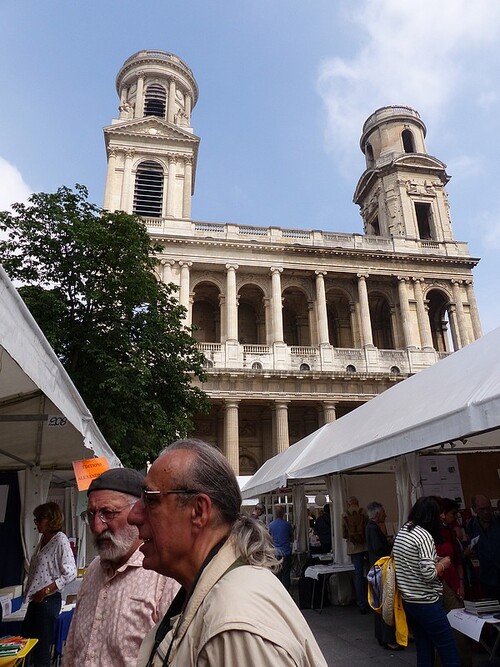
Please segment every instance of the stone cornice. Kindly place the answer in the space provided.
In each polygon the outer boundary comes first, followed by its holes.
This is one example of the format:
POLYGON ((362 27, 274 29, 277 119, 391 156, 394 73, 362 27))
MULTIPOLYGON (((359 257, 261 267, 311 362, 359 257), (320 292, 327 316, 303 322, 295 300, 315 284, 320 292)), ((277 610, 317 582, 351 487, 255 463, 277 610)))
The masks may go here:
MULTIPOLYGON (((163 236, 156 231, 151 231, 151 235, 158 242, 164 244, 183 244, 191 246, 216 246, 221 248, 240 249, 244 252, 251 248, 253 257, 256 250, 265 253, 276 253, 314 255, 324 257, 334 257, 363 258, 369 260, 384 260, 392 263, 404 261, 408 262, 451 265, 455 264, 472 268, 479 264, 480 258, 423 254, 388 252, 377 250, 372 251, 364 249, 343 249, 283 245, 285 244, 271 244, 255 243, 255 241, 237 241, 183 237, 163 236)), ((271 258, 270 265, 275 263, 271 258)), ((329 266, 324 270, 331 270, 329 266)))

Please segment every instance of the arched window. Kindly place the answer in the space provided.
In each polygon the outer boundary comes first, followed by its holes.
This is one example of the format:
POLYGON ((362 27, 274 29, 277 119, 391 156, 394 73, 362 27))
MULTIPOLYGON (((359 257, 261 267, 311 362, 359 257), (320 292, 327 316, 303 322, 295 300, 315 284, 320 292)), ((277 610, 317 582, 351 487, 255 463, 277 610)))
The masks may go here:
POLYGON ((253 361, 251 368, 254 370, 262 370, 262 363, 257 361, 255 361, 254 363, 253 361))
POLYGON ((133 212, 138 215, 149 217, 162 217, 164 175, 162 166, 154 161, 146 161, 141 163, 137 169, 135 184, 133 208, 133 212))
POLYGON ((415 153, 415 144, 413 134, 410 129, 405 129, 402 133, 403 148, 405 153, 415 153))
POLYGON ((161 118, 165 118, 166 100, 166 90, 160 84, 152 84, 147 86, 145 96, 145 101, 144 116, 156 116, 161 118))
POLYGON ((401 373, 400 368, 396 366, 392 366, 390 370, 391 374, 398 375, 401 373))
POLYGON ((346 367, 346 372, 349 373, 355 373, 356 371, 356 367, 353 365, 351 364, 346 367))
POLYGON ((300 366, 300 371, 309 371, 311 370, 309 365, 306 363, 301 363, 300 366))
POLYGON ((370 169, 371 168, 373 167, 375 162, 373 150, 371 144, 367 143, 366 146, 366 151, 367 165, 370 169))

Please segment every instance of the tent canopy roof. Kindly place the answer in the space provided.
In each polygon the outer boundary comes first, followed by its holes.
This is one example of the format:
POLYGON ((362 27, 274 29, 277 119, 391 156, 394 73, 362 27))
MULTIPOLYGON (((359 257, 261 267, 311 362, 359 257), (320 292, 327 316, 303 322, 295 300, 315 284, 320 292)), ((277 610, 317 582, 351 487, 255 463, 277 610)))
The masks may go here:
POLYGON ((72 470, 72 461, 100 456, 106 457, 111 468, 122 465, 100 432, 83 400, 43 334, 0 265, 0 470, 37 466, 43 469, 72 470))
POLYGON ((495 450, 500 446, 500 327, 482 338, 389 389, 340 419, 323 427, 264 464, 245 487, 244 496, 273 490, 272 486, 277 480, 282 487, 292 480, 304 480, 343 471, 362 468, 400 455, 433 447, 445 453, 495 450))

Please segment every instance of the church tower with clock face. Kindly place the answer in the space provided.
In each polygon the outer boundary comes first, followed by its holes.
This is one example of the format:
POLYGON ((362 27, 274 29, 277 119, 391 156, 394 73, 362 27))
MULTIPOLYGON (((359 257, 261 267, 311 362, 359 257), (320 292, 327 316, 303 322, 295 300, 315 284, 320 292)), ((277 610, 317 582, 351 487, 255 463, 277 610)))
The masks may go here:
POLYGON ((332 230, 319 231, 314 219, 304 221, 304 228, 268 227, 258 218, 251 225, 193 220, 191 210, 199 142, 192 129, 191 116, 199 95, 192 70, 175 54, 147 49, 132 56, 122 65, 116 80, 120 114, 104 131, 108 164, 104 208, 137 214, 144 220, 151 238, 162 246, 158 278, 178 287, 177 297, 186 310, 186 321, 206 358, 207 377, 203 387, 211 401, 211 413, 197 417, 195 435, 221 448, 238 475, 251 475, 269 458, 390 387, 481 336, 471 273, 478 260, 471 256, 466 242, 454 240, 445 187, 448 180, 444 163, 426 152, 426 128, 417 111, 405 106, 387 106, 374 112, 364 124, 360 145, 367 163, 353 198, 360 208, 364 228, 357 234, 332 231, 342 223, 332 220, 332 230))

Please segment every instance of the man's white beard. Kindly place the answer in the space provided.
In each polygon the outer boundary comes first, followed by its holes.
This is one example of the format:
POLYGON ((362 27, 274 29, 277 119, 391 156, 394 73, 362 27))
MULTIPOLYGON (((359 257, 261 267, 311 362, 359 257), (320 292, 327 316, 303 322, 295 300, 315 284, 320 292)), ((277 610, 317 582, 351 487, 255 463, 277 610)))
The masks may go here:
POLYGON ((113 562, 118 561, 125 557, 129 552, 133 544, 138 538, 138 527, 126 524, 118 533, 113 533, 108 529, 99 535, 94 535, 93 540, 101 559, 113 562))

